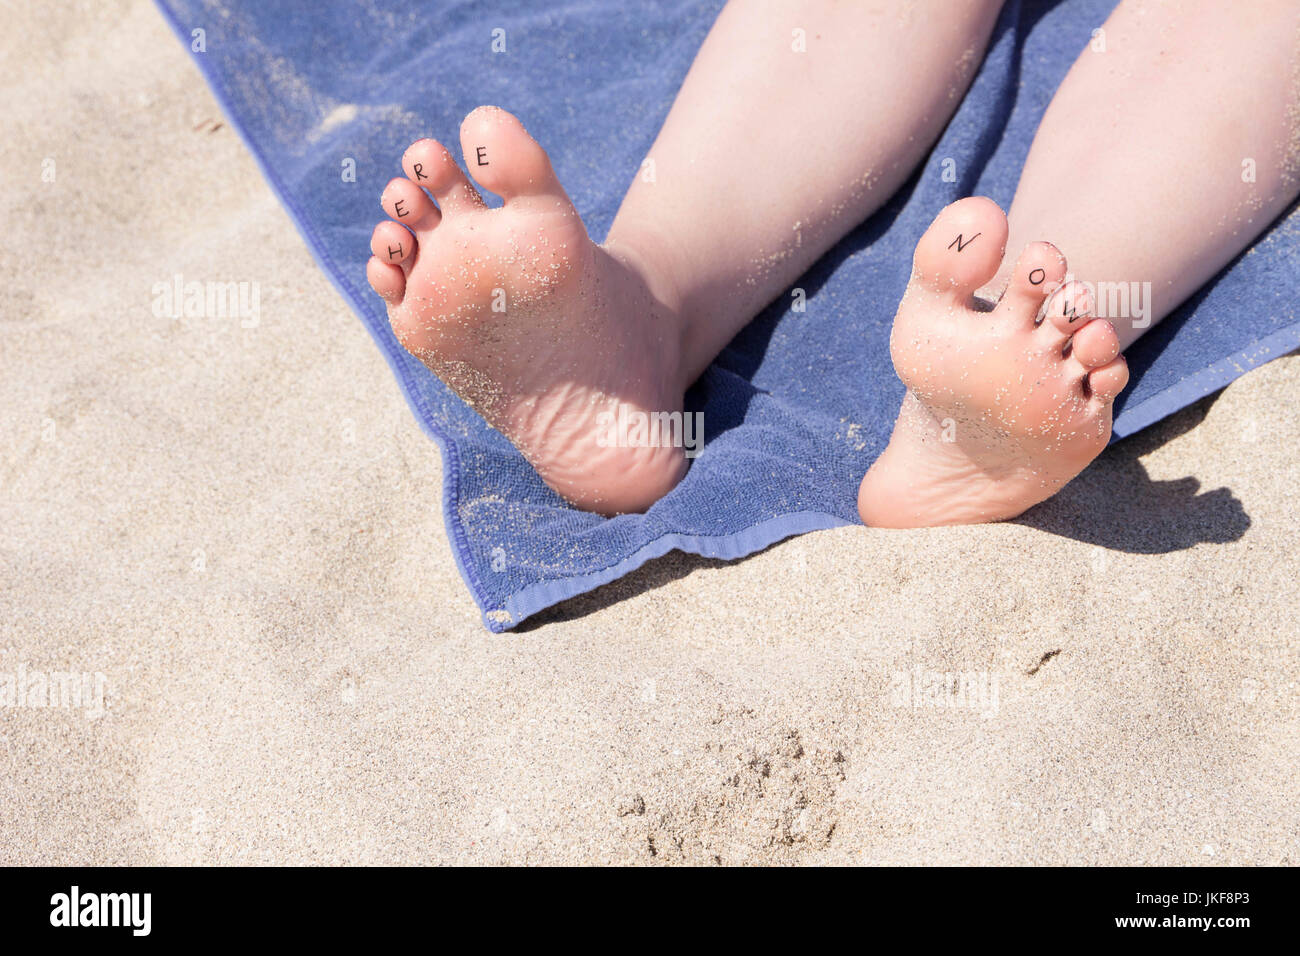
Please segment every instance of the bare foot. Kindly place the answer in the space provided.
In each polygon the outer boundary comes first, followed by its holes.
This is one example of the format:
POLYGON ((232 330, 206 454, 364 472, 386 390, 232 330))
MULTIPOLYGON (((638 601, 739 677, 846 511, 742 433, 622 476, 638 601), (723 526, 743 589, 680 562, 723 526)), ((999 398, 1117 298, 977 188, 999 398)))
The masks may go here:
POLYGON ((858 510, 865 524, 886 527, 913 527, 994 521, 1013 517, 1058 491, 1106 447, 1111 429, 1113 400, 1127 383, 1128 373, 1113 326, 1091 316, 1087 290, 1077 283, 1060 286, 1067 272, 1064 256, 1048 242, 1033 243, 1023 250, 1004 296, 991 311, 980 306, 973 293, 994 278, 1003 260, 1008 227, 1002 211, 987 198, 967 198, 945 208, 917 244, 911 281, 895 318, 891 340, 893 366, 908 389, 888 447, 865 475, 859 491, 858 510))
POLYGON ((477 183, 505 198, 503 208, 489 209, 444 146, 431 139, 417 141, 401 161, 406 177, 390 181, 380 201, 393 221, 380 223, 373 232, 367 278, 386 303, 397 339, 518 448, 550 487, 576 506, 607 514, 642 511, 673 488, 687 470, 686 451, 651 431, 619 436, 616 423, 680 413, 686 382, 681 381, 681 327, 676 310, 650 292, 645 263, 630 249, 600 247, 592 242, 543 151, 513 115, 493 107, 479 107, 466 118, 461 129, 462 150, 477 183))

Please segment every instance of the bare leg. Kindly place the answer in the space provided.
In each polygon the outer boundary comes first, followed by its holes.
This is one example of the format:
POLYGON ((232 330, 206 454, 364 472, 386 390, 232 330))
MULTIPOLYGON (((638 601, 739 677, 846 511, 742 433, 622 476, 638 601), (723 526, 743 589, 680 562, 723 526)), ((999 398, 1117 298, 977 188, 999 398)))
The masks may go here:
POLYGON ((655 182, 640 178, 631 186, 607 240, 610 248, 630 247, 655 264, 656 281, 664 298, 677 305, 684 322, 683 361, 686 381, 693 381, 749 319, 787 287, 840 238, 886 202, 925 156, 959 103, 982 55, 1002 0, 915 3, 733 2, 723 11, 699 53, 648 158, 654 161, 655 182))
POLYGON ((1026 249, 1015 263, 1002 258, 1009 232, 1001 213, 985 200, 965 200, 947 208, 918 245, 913 280, 896 317, 892 349, 896 368, 909 389, 889 446, 867 473, 859 493, 859 512, 868 525, 914 526, 1011 518, 1054 493, 1099 453, 1109 439, 1112 400, 1128 378, 1118 353, 1213 275, 1268 225, 1300 192, 1300 7, 1282 0, 1265 0, 1240 10, 1213 3, 1122 3, 1105 25, 1106 52, 1084 51, 1056 95, 1038 131, 1011 210, 1011 249, 1026 249), (1151 300, 1128 303, 1128 314, 1094 320, 1094 298, 1078 282, 1047 298, 1054 284, 1072 272, 1098 289, 1096 306, 1113 311, 1107 284, 1151 289, 1151 300), (995 312, 978 311, 972 292, 1004 292, 995 312), (1029 241, 1048 236, 1069 255, 1069 266, 1054 246, 1029 241), (1047 320, 1033 325, 1046 298, 1047 320))
MULTIPOLYGON (((1105 315, 1110 295, 1099 295, 1099 314, 1112 320, 1124 349, 1182 302, 1257 237, 1300 194, 1300 6, 1292 0, 1260 0, 1241 7, 1210 1, 1155 3, 1121 3, 1104 26, 1104 51, 1084 50, 1047 109, 1025 165, 1009 215, 1011 250, 1046 236, 1068 256, 1072 274, 1088 283, 1150 283, 1152 301, 1124 315, 1105 315)), ((1005 267, 991 288, 999 291, 1011 277, 1005 267)))
POLYGON ((391 181, 381 201, 392 220, 376 227, 368 271, 372 286, 385 299, 397 338, 516 445, 553 489, 580 507, 607 513, 643 510, 673 487, 687 469, 680 436, 636 429, 650 417, 681 412, 684 391, 735 333, 841 236, 882 204, 922 158, 959 101, 987 43, 1000 1, 871 4, 825 0, 773 3, 735 1, 723 11, 703 47, 649 156, 653 176, 636 177, 604 247, 592 243, 542 149, 513 116, 489 107, 474 111, 461 127, 462 152, 476 181, 507 200, 501 209, 488 210, 444 146, 430 139, 413 144, 402 160, 405 177, 391 181))

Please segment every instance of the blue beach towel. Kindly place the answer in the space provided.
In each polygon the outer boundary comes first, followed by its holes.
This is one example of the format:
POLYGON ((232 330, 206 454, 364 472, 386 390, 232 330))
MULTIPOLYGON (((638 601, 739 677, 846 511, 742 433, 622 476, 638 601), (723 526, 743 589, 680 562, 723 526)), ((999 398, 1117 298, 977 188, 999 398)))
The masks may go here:
MULTIPOLYGON (((459 567, 491 631, 506 630, 543 608, 617 578, 673 548, 723 560, 744 556, 790 535, 855 522, 857 483, 886 442, 903 391, 888 358, 888 333, 917 239, 945 203, 982 193, 1007 209, 1038 121, 1075 56, 1114 6, 1113 0, 1006 3, 970 92, 920 171, 885 208, 847 237, 796 283, 807 295, 804 312, 785 294, 741 332, 688 394, 688 411, 703 411, 707 443, 682 484, 645 514, 607 519, 572 509, 545 486, 515 450, 398 345, 364 275, 371 229, 382 217, 377 198, 412 140, 433 135, 458 153, 458 123, 473 107, 489 102, 514 112, 546 149, 593 237, 602 239, 723 0, 481 2, 367 0, 354 3, 279 3, 262 0, 158 0, 325 270, 365 324, 387 358, 420 422, 443 450, 445 523, 459 567)), ((1131 434, 1300 344, 1298 218, 1292 212, 1127 354, 1134 382, 1119 400, 1115 436, 1131 434)))

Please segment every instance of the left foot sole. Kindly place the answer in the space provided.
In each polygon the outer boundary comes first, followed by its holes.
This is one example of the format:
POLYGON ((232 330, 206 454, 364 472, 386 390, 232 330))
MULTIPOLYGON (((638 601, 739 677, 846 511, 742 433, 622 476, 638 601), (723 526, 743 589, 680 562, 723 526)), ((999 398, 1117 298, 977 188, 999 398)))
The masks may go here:
POLYGON ((888 447, 863 478, 857 506, 864 523, 877 527, 912 527, 993 521, 1014 517, 1058 491, 1106 447, 1111 432, 1112 402, 1129 380, 1115 331, 1108 321, 1093 318, 1087 288, 1076 282, 1064 285, 1066 258, 1048 242, 1031 243, 1021 254, 1006 292, 993 310, 980 309, 973 293, 994 278, 1002 262, 1007 234, 1006 216, 991 200, 971 197, 948 206, 917 244, 912 278, 895 318, 891 339, 892 362, 908 390, 888 447))
POLYGON ((686 472, 685 449, 656 441, 620 441, 608 423, 681 412, 684 384, 680 380, 680 327, 674 311, 655 298, 637 264, 592 242, 544 152, 513 115, 492 107, 480 107, 467 117, 461 127, 461 146, 476 182, 505 198, 503 207, 490 210, 446 148, 430 138, 413 143, 401 160, 405 177, 390 181, 380 200, 391 220, 374 227, 367 273, 371 286, 385 301, 396 339, 519 449, 549 486, 578 507, 607 514, 641 511, 668 492, 686 472))

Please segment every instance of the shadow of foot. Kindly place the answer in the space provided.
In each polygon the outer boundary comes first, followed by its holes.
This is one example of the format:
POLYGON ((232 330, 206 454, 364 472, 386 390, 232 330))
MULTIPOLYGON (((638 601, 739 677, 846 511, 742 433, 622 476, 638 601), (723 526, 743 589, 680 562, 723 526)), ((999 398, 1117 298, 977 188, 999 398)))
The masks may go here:
POLYGON ((1240 539, 1252 524, 1242 505, 1228 487, 1202 492, 1200 482, 1191 476, 1167 481, 1153 481, 1139 459, 1200 423, 1220 393, 1213 394, 1152 427, 1112 445, 1062 493, 1030 510, 1015 522, 1058 535, 1129 553, 1159 554, 1185 549, 1200 543, 1226 543, 1240 539))

